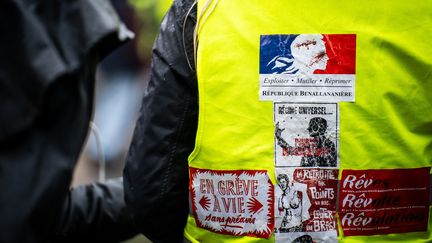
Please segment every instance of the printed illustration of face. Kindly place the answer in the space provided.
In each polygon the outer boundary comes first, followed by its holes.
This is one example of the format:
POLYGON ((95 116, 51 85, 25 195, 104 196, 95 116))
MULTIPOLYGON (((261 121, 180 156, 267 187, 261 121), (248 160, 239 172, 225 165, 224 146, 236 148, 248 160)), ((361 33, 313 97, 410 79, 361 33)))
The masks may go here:
POLYGON ((327 127, 327 121, 324 119, 320 117, 315 117, 310 120, 309 125, 307 130, 308 130, 311 137, 323 136, 325 134, 327 127))
POLYGON ((327 65, 328 57, 326 53, 326 49, 322 34, 301 34, 292 42, 291 47, 292 54, 294 59, 303 67, 299 69, 305 73, 313 73, 314 70, 325 70, 327 65))
POLYGON ((288 182, 287 178, 283 177, 280 177, 279 180, 279 184, 280 188, 284 191, 288 188, 288 182))

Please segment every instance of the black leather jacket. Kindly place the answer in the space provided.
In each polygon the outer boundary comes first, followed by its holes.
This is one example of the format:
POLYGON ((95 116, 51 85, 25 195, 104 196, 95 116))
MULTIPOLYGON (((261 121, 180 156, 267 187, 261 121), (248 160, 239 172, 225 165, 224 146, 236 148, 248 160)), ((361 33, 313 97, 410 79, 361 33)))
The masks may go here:
POLYGON ((196 7, 191 0, 176 0, 163 21, 153 51, 151 78, 143 98, 140 116, 137 122, 124 173, 125 199, 137 226, 141 232, 154 242, 183 242, 183 230, 186 223, 188 212, 188 157, 194 147, 198 116, 197 80, 193 60, 193 32, 196 22, 196 7))
POLYGON ((108 180, 103 183, 94 183, 73 188, 69 192, 66 197, 62 207, 61 212, 50 232, 53 236, 49 237, 52 242, 72 243, 79 242, 120 242, 132 237, 138 233, 133 224, 123 199, 123 182, 122 178, 108 180))
POLYGON ((69 190, 74 167, 86 137, 93 109, 94 73, 99 60, 120 44, 121 22, 107 0, 80 0, 74 1, 52 0, 15 0, 13 1, 0 1, 0 196, 0 243, 18 242, 22 243, 43 242, 113 242, 125 239, 135 233, 127 214, 123 198, 122 181, 118 180, 101 184, 88 185, 69 190))

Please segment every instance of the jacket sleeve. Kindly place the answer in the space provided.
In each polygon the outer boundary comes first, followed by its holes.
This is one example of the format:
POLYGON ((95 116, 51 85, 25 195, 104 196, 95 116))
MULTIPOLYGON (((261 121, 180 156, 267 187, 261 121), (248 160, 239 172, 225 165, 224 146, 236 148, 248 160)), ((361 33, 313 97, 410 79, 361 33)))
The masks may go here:
POLYGON ((176 0, 163 20, 160 30, 153 49, 151 77, 145 92, 139 118, 137 122, 132 143, 129 152, 124 173, 125 199, 139 230, 154 242, 183 242, 183 230, 186 223, 188 212, 188 156, 193 149, 196 135, 198 110, 197 97, 197 83, 194 68, 192 41, 193 31, 196 21, 196 10, 192 0, 176 0))
POLYGON ((53 224, 58 217, 62 203, 69 190, 74 167, 86 137, 93 109, 94 75, 98 61, 124 41, 128 34, 108 0, 77 0, 73 1, 53 0, 36 1, 28 0, 15 0, 0 2, 0 97, 0 242, 18 242, 22 243, 45 242, 52 234, 53 224))
POLYGON ((123 199, 123 183, 122 178, 108 180, 106 183, 96 183, 72 188, 69 192, 63 204, 61 213, 59 218, 54 236, 53 242, 118 242, 130 238, 138 233, 134 226, 123 199))

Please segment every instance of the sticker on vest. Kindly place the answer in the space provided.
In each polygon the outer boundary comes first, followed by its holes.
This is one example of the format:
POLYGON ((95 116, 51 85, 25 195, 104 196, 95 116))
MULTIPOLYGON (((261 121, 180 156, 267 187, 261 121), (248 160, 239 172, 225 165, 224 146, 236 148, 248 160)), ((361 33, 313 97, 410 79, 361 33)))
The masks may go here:
POLYGON ((429 174, 430 168, 420 168, 416 169, 391 169, 369 170, 343 170, 342 175, 339 202, 339 216, 342 228, 345 236, 368 235, 399 233, 423 231, 427 231, 429 210, 429 174))
POLYGON ((260 100, 267 101, 316 102, 351 102, 355 101, 355 74, 356 52, 356 34, 290 34, 288 35, 262 35, 260 41, 260 100))
POLYGON ((229 235, 244 236, 250 236, 262 238, 269 238, 273 231, 274 224, 273 215, 274 211, 273 206, 273 186, 266 171, 254 170, 247 170, 225 171, 190 168, 190 188, 192 200, 192 208, 197 225, 202 228, 218 233, 229 235))
POLYGON ((334 104, 300 103, 274 103, 275 141, 275 166, 314 167, 338 167, 339 161, 338 157, 339 145, 339 135, 338 137, 339 128, 338 105, 334 104))
MULTIPOLYGON (((306 168, 276 168, 277 184, 275 187, 275 236, 276 242, 293 242, 300 237, 309 238, 315 242, 337 242, 336 209, 338 177, 338 169, 306 168)), ((309 241, 300 241, 304 243, 309 241)))

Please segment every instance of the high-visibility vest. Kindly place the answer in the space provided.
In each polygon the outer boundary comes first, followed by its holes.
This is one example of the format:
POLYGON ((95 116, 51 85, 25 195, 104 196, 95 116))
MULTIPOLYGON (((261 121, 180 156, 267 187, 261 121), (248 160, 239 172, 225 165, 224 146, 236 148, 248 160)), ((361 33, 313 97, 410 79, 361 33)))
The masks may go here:
MULTIPOLYGON (((426 198, 429 194, 429 168, 432 164, 432 0, 409 2, 400 0, 328 1, 294 1, 224 0, 214 1, 204 10, 207 0, 198 0, 198 15, 202 15, 198 28, 197 70, 199 93, 199 122, 195 148, 189 159, 192 208, 184 234, 192 242, 287 242, 304 239, 337 241, 326 237, 326 227, 299 225, 296 221, 307 222, 313 218, 319 221, 320 217, 312 211, 299 213, 294 210, 299 206, 305 210, 316 207, 311 186, 293 174, 308 168, 308 173, 331 173, 330 169, 336 170, 336 180, 340 180, 340 190, 334 183, 334 175, 328 177, 324 184, 332 184, 338 206, 337 223, 327 228, 341 242, 432 242, 430 207, 421 200, 417 206, 408 199, 417 197, 426 198), (355 52, 347 55, 354 58, 353 70, 339 72, 333 71, 330 76, 319 76, 319 71, 303 75, 303 82, 297 75, 301 72, 287 67, 296 58, 292 49, 289 55, 264 60, 266 42, 281 38, 281 43, 291 43, 291 48, 315 46, 321 40, 311 39, 295 45, 293 39, 301 35, 316 37, 328 42, 328 38, 342 38, 339 44, 350 47, 333 47, 341 50, 348 49, 355 52), (309 159, 315 156, 298 149, 287 131, 293 127, 287 120, 284 129, 277 129, 283 125, 279 111, 290 111, 294 120, 300 117, 309 120, 297 129, 306 136, 302 141, 317 146, 317 141, 307 136, 314 117, 320 117, 320 109, 330 111, 327 129, 333 128, 333 134, 327 134, 328 143, 336 148, 335 164, 316 163, 307 168, 309 159), (280 185, 279 169, 293 172, 288 176, 290 191, 280 185), (323 91, 311 86, 325 82, 332 88, 323 91), (290 78, 298 78, 291 80, 278 80, 279 69, 290 78), (362 186, 369 186, 368 178, 375 190, 359 191, 362 186), (277 75, 264 76, 263 71, 266 67, 277 75), (290 145, 285 145, 276 135, 278 131, 290 145), (291 167, 285 158, 295 158, 295 166, 291 167), (396 197, 393 201, 380 198, 384 194, 396 197), (349 73, 333 83, 331 79, 349 73), (390 179, 378 179, 387 172, 390 179), (365 206, 356 211, 353 207, 361 204, 365 206), (369 195, 373 198, 373 204, 367 204, 369 195), (370 222, 375 223, 375 228, 368 228, 370 222), (290 222, 280 222, 287 219, 289 210, 290 222), (290 197, 289 206, 283 200, 290 197), (352 178, 365 179, 359 183, 352 178), (410 211, 414 216, 402 214, 410 211), (268 77, 267 87, 263 77, 268 77), (300 115, 299 109, 308 115, 300 115), (373 214, 382 216, 373 219, 373 214), (329 81, 319 79, 329 77, 329 81)), ((327 42, 327 68, 332 65, 327 42)))

